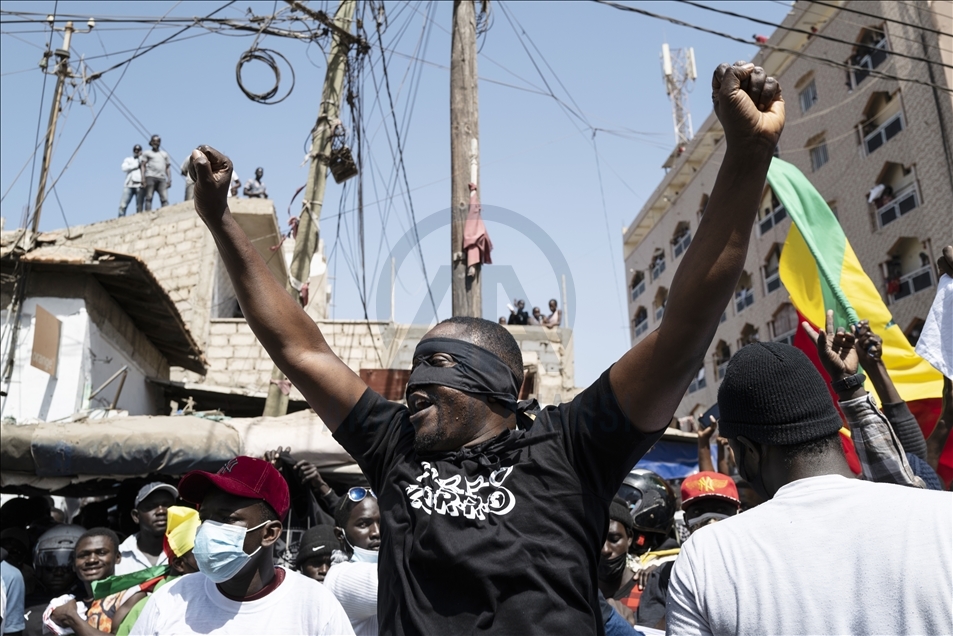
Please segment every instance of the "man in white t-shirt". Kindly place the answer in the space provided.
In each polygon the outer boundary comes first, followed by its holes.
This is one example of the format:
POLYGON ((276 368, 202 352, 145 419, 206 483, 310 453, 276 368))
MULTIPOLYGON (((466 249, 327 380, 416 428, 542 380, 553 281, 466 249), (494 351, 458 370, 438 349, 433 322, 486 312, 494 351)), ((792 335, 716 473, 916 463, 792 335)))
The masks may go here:
POLYGON ((157 590, 150 598, 131 631, 132 636, 179 634, 353 634, 348 618, 340 604, 323 585, 298 573, 275 566, 274 551, 290 501, 288 486, 278 471, 268 461, 242 456, 231 460, 215 474, 196 470, 184 476, 178 487, 182 498, 199 506, 202 523, 195 536, 193 553, 200 572, 185 575, 157 590))
POLYGON ((335 512, 335 533, 350 557, 348 561, 333 564, 325 577, 324 584, 338 599, 348 616, 356 636, 376 636, 378 632, 378 557, 381 541, 380 528, 381 520, 379 507, 375 493, 366 487, 354 487, 341 499, 335 512))
MULTIPOLYGON (((846 462, 839 437, 841 421, 822 378, 802 351, 784 344, 769 342, 747 345, 732 358, 719 390, 720 433, 729 439, 741 475, 768 501, 753 509, 695 532, 684 546, 672 572, 667 603, 667 631, 671 634, 947 634, 953 632, 953 498, 947 493, 855 479, 846 462)), ((853 349, 842 333, 835 335, 831 321, 818 346, 823 361, 846 370, 845 360, 853 349)), ((833 386, 842 402, 863 396, 863 375, 851 375, 832 372, 833 386)))

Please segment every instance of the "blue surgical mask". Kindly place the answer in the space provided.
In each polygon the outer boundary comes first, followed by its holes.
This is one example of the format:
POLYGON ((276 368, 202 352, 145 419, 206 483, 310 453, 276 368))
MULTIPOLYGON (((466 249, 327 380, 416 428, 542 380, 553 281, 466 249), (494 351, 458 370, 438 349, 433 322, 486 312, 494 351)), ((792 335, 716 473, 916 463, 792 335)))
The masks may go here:
POLYGON ((199 570, 214 583, 221 583, 230 579, 237 574, 251 558, 255 554, 260 550, 261 545, 251 554, 245 553, 243 546, 246 534, 267 524, 268 520, 252 528, 246 528, 235 525, 206 520, 200 526, 195 537, 193 552, 199 570))
POLYGON ((353 551, 351 559, 352 562, 357 562, 378 563, 379 552, 377 551, 356 547, 352 547, 353 551))

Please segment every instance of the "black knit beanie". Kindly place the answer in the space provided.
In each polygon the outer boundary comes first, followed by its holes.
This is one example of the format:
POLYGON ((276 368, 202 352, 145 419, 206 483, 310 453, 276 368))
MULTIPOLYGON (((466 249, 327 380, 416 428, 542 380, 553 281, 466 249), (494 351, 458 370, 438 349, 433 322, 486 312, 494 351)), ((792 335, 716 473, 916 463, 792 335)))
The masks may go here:
POLYGON ((633 520, 630 512, 624 499, 616 495, 610 505, 609 510, 610 521, 616 521, 622 524, 628 531, 630 535, 634 532, 633 520))
POLYGON ((802 351, 787 344, 771 342, 757 342, 743 347, 730 361, 718 392, 718 403, 720 412, 719 433, 728 438, 735 438, 741 435, 756 443, 775 446, 798 444, 829 436, 838 432, 842 425, 841 419, 834 406, 825 381, 802 351))

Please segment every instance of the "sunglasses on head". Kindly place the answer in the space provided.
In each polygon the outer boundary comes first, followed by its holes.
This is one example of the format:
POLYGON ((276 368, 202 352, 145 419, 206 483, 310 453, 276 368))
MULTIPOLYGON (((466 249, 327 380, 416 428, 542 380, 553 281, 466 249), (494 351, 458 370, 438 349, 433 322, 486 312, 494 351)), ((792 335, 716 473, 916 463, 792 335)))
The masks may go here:
POLYGON ((369 495, 376 499, 376 494, 371 489, 362 487, 353 487, 348 490, 347 495, 348 499, 356 503, 360 502, 365 499, 369 495))

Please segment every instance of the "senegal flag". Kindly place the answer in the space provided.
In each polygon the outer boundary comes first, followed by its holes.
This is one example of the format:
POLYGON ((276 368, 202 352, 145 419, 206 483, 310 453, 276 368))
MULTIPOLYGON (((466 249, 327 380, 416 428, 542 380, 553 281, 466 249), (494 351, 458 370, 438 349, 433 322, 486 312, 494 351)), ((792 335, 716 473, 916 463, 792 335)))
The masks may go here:
MULTIPOLYGON (((815 327, 823 329, 827 310, 834 310, 835 326, 847 328, 861 319, 869 320, 871 330, 883 339, 883 361, 901 397, 909 403, 913 412, 938 414, 942 388, 942 375, 917 354, 891 315, 876 287, 864 271, 836 218, 820 194, 803 174, 793 164, 774 158, 766 177, 774 193, 792 219, 792 224, 782 251, 779 267, 780 277, 798 313, 815 327)), ((930 431, 936 420, 934 414, 932 421, 920 421, 930 431)), ((817 352, 809 351, 814 359, 817 352)))

